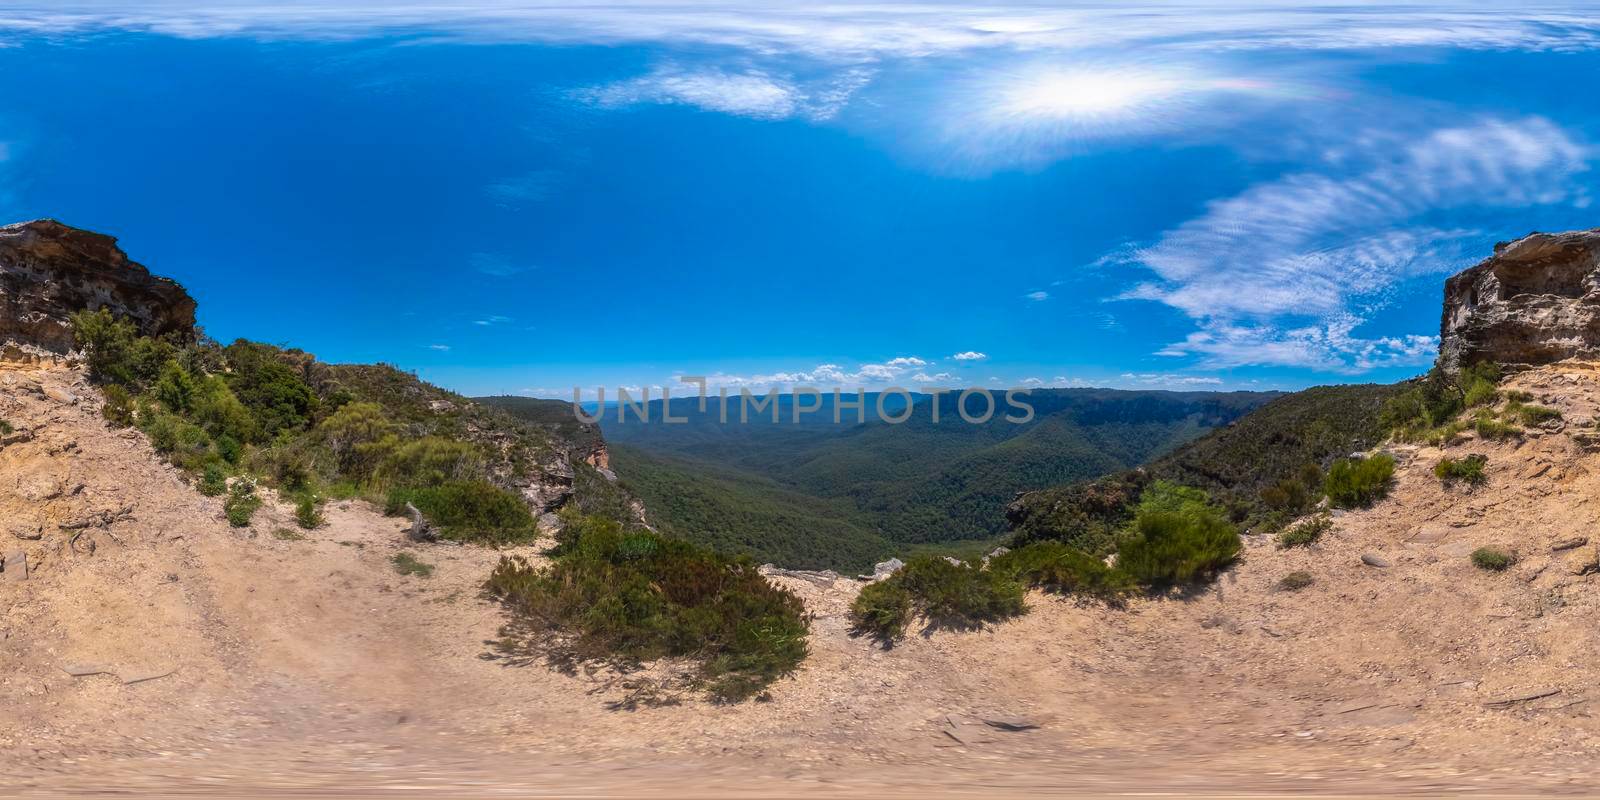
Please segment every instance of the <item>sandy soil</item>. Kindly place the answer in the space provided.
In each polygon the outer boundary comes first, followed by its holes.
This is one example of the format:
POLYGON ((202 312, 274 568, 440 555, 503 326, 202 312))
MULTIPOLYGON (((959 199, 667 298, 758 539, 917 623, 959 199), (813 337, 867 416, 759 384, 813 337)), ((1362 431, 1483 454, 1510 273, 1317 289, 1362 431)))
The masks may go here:
POLYGON ((1265 536, 1249 541, 1243 562, 1198 597, 1140 600, 1118 611, 1035 595, 1031 615, 984 632, 920 635, 889 651, 848 636, 845 612, 858 582, 783 578, 815 613, 809 661, 761 703, 608 710, 621 690, 601 677, 570 677, 493 658, 488 644, 503 619, 477 588, 501 554, 481 548, 406 544, 399 523, 358 502, 330 506, 327 525, 296 541, 276 538, 276 529, 296 531, 287 507, 266 507, 248 530, 228 528, 218 499, 200 497, 136 435, 103 425, 97 395, 75 371, 0 369, 0 415, 18 429, 0 448, 0 551, 25 550, 32 573, 22 583, 0 579, 0 794, 114 792, 320 795, 508 792, 565 796, 735 796, 1176 792, 1190 794, 1592 793, 1600 789, 1596 677, 1600 491, 1588 445, 1600 379, 1595 364, 1558 364, 1511 381, 1565 411, 1565 425, 1502 444, 1466 440, 1448 450, 1489 456, 1489 484, 1474 491, 1443 488, 1430 471, 1443 450, 1404 447, 1395 495, 1371 510, 1338 514, 1335 530, 1309 549, 1280 550, 1265 536), (1517 551, 1520 563, 1503 574, 1474 569, 1467 554, 1486 543, 1517 551), (389 560, 403 549, 438 568, 430 578, 399 576, 389 560), (1294 569, 1314 574, 1313 586, 1291 594, 1274 585, 1294 569), (980 721, 1019 716, 1039 727, 1012 733, 980 721), (1576 536, 1597 540, 1554 553, 1552 546, 1576 536), (88 664, 107 672, 75 677, 65 670, 88 664), (1363 565, 1362 554, 1379 555, 1390 567, 1363 565))

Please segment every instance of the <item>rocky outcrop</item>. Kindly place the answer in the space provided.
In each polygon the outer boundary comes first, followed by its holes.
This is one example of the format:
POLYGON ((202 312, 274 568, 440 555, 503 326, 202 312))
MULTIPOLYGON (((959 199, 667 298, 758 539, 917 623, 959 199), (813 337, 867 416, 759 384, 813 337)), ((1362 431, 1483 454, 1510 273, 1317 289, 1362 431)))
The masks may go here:
POLYGON ((0 360, 31 361, 61 360, 73 353, 74 341, 69 316, 79 310, 104 308, 135 323, 142 334, 191 336, 194 330, 196 303, 179 284, 169 279, 153 276, 145 267, 130 260, 112 237, 78 229, 49 219, 0 226, 0 360))
POLYGON ((1487 361, 1515 367, 1544 364, 1576 356, 1600 357, 1600 229, 1554 234, 1535 234, 1496 246, 1494 256, 1448 279, 1441 328, 1440 366, 1449 371, 1487 361))

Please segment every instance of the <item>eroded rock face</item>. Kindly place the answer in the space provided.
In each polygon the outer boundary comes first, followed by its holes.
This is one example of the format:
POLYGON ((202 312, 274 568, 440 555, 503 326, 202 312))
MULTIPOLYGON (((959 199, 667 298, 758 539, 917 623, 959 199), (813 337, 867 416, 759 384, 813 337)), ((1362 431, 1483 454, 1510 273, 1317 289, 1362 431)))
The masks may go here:
POLYGON ((1441 331, 1440 366, 1451 371, 1487 360, 1513 366, 1544 364, 1575 356, 1600 357, 1600 229, 1554 234, 1534 234, 1496 248, 1494 256, 1448 279, 1441 331))
POLYGON ((74 228, 49 219, 0 226, 0 360, 25 361, 60 360, 73 352, 74 342, 69 316, 78 310, 105 308, 134 321, 144 335, 172 334, 193 335, 196 303, 179 284, 169 279, 153 276, 145 267, 130 260, 112 237, 74 228))

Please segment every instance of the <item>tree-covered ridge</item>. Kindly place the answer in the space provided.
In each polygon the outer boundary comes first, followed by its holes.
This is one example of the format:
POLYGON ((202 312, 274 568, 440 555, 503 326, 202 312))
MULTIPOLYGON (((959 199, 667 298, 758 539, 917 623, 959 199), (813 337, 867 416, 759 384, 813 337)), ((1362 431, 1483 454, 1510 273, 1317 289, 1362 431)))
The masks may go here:
POLYGON ((1340 458, 1378 444, 1391 432, 1380 416, 1387 403, 1406 389, 1405 385, 1364 385, 1317 387, 1279 397, 1228 426, 1215 430, 1136 470, 1022 495, 1006 510, 1016 544, 1053 539, 1078 544, 1092 551, 1109 551, 1116 533, 1132 519, 1132 506, 1151 483, 1160 480, 1204 490, 1236 521, 1249 526, 1276 527, 1309 507, 1322 493, 1323 470, 1340 458))
MULTIPOLYGON (((132 324, 102 311, 74 315, 75 334, 86 353, 92 378, 101 384, 107 398, 105 415, 115 424, 139 427, 171 462, 195 475, 203 490, 227 485, 241 526, 258 504, 248 496, 262 483, 305 508, 305 519, 316 520, 316 505, 329 497, 365 496, 398 511, 411 501, 450 538, 519 541, 534 537, 536 515, 563 505, 574 497, 573 486, 583 481, 597 495, 623 491, 605 481, 588 481, 567 463, 581 446, 557 439, 544 429, 429 384, 389 365, 328 365, 301 351, 241 340, 225 346, 204 337, 140 337, 132 324)), ((578 499, 597 508, 625 509, 627 502, 600 496, 578 499)))
MULTIPOLYGON (((853 527, 867 530, 872 538, 905 544, 989 538, 1005 531, 1004 507, 1019 493, 1128 469, 1237 418, 1275 396, 1269 393, 1138 392, 1103 389, 1038 390, 1027 395, 1036 417, 1023 425, 1000 418, 1009 411, 1003 393, 992 393, 997 415, 982 425, 961 420, 955 393, 937 397, 940 421, 933 422, 933 397, 918 397, 909 420, 899 425, 873 419, 864 424, 832 424, 832 398, 824 397, 824 411, 790 425, 791 415, 741 425, 736 405, 725 425, 715 398, 702 413, 696 400, 673 400, 672 413, 689 419, 684 424, 661 424, 660 402, 652 408, 652 423, 617 422, 614 408, 602 423, 609 439, 657 458, 648 468, 656 485, 665 485, 669 469, 675 494, 701 480, 700 473, 750 477, 786 493, 784 500, 770 503, 770 492, 736 492, 772 523, 742 535, 768 552, 794 551, 774 543, 788 539, 787 530, 807 528, 806 518, 826 517, 825 540, 837 539, 853 527)), ((705 504, 677 503, 641 484, 638 488, 657 522, 687 531, 718 529, 731 512, 706 510, 705 504)), ((721 483, 702 492, 707 497, 734 490, 721 483)), ((969 412, 980 416, 986 402, 970 398, 969 412)), ((854 557, 834 559, 832 566, 854 569, 854 557)))

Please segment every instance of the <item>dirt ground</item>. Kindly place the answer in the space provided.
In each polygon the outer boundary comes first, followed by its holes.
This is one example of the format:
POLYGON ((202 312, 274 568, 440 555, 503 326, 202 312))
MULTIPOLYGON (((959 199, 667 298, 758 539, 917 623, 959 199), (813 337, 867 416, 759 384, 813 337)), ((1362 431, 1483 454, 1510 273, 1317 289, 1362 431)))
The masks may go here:
POLYGON ((567 676, 494 658, 488 645, 503 619, 477 589, 502 553, 480 548, 406 544, 400 523, 357 501, 330 505, 327 525, 299 538, 288 507, 268 505, 245 530, 228 527, 218 498, 203 498, 153 455, 142 436, 103 424, 97 395, 74 370, 0 368, 0 415, 17 429, 0 444, 0 552, 24 550, 31 573, 0 572, 0 794, 165 793, 314 796, 431 794, 565 796, 830 796, 1163 793, 1198 794, 1591 794, 1600 790, 1598 708, 1600 490, 1590 447, 1600 385, 1597 365, 1564 363, 1510 381, 1564 411, 1565 422, 1504 444, 1466 439, 1448 451, 1488 455, 1487 486, 1444 488, 1430 470, 1445 451, 1404 446, 1394 495, 1371 510, 1336 514, 1335 529, 1310 548, 1280 550, 1269 537, 1250 537, 1241 563, 1198 597, 1140 600, 1115 610, 1033 595, 1032 614, 983 632, 918 635, 889 651, 848 635, 845 611, 860 583, 783 577, 814 613, 810 659, 765 702, 610 710, 621 690, 599 676, 567 676), (1485 544, 1516 551, 1519 563, 1502 574, 1475 569, 1467 554, 1485 544), (431 577, 400 576, 390 561, 402 549, 437 568, 431 577), (1275 588, 1285 573, 1308 570, 1316 582, 1297 593, 1275 588), (983 722, 1019 719, 1038 727, 1012 732, 983 722))

